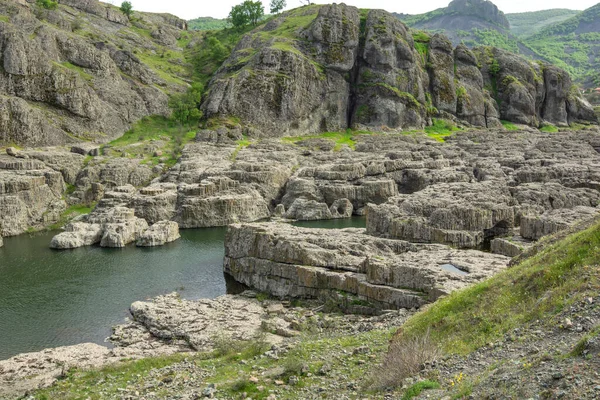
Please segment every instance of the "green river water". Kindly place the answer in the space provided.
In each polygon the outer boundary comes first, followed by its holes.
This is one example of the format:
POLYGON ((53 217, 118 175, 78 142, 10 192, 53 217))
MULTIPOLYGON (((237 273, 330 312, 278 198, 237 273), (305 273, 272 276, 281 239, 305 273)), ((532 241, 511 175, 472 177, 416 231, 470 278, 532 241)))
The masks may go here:
MULTIPOLYGON (((50 250, 48 245, 55 232, 26 235, 4 239, 4 247, 0 248, 0 361, 19 353, 37 351, 46 348, 89 342, 102 344, 111 332, 111 326, 122 323, 129 314, 128 307, 134 301, 147 299, 162 294, 178 291, 185 299, 213 298, 226 293, 226 284, 222 269, 225 228, 181 230, 182 239, 162 247, 142 248, 131 246, 121 249, 108 249, 95 246, 65 251, 50 250)), ((364 218, 295 223, 300 226, 329 228, 364 227, 364 218)))

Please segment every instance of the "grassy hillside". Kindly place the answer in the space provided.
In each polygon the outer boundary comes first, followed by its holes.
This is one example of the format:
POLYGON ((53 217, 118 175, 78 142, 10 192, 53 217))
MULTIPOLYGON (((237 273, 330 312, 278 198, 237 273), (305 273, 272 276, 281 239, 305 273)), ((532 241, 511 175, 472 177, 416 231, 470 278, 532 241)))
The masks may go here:
POLYGON ((562 22, 580 13, 580 11, 567 9, 550 9, 530 12, 505 14, 510 23, 510 30, 513 35, 520 37, 526 37, 537 33, 546 26, 562 22))
POLYGON ((446 354, 466 354, 472 352, 501 337, 512 330, 537 320, 542 321, 549 328, 560 325, 557 316, 572 305, 590 296, 596 296, 600 287, 600 222, 596 222, 589 228, 552 243, 536 255, 486 281, 457 292, 435 303, 431 307, 409 319, 395 340, 400 342, 425 335, 428 331, 433 342, 438 344, 446 354))
POLYGON ((582 83, 587 87, 600 85, 600 58, 600 3, 560 23, 549 25, 536 34, 526 39, 526 44, 541 57, 563 68, 573 75, 574 79, 582 83))

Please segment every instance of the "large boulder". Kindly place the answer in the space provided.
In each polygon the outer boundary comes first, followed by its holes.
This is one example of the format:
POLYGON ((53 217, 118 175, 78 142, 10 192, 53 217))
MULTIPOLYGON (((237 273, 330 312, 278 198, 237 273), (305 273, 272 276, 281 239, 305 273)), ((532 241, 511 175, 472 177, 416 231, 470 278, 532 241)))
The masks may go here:
POLYGON ((137 239, 136 244, 139 247, 147 247, 160 246, 174 241, 180 238, 178 223, 171 221, 159 221, 143 232, 141 234, 137 239))

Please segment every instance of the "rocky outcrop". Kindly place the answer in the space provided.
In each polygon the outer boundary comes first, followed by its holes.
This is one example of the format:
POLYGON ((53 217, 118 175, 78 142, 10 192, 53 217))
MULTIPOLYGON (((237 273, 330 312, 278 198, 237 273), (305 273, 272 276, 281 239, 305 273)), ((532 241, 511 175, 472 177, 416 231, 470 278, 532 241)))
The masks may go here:
MULTIPOLYGON (((500 119, 535 126, 546 123, 562 126, 575 121, 596 122, 591 106, 573 89, 570 79, 565 71, 544 63, 535 63, 496 48, 479 48, 473 53, 463 45, 454 48, 445 36, 413 32, 394 16, 382 10, 371 10, 364 14, 361 26, 358 10, 343 4, 305 7, 287 12, 245 36, 211 81, 209 94, 203 105, 209 124, 216 125, 234 115, 242 120, 237 129, 244 129, 253 136, 281 136, 356 128, 381 131, 396 131, 430 125, 432 117, 458 119, 468 124, 483 127, 501 127, 500 119)), ((468 13, 482 13, 479 17, 507 24, 506 18, 494 5, 486 1, 476 2, 455 1, 452 6, 466 9, 468 13)))
POLYGON ((41 161, 31 158, 19 158, 7 156, 0 156, 0 236, 12 236, 20 234, 32 227, 40 226, 58 221, 62 212, 67 207, 61 195, 65 189, 65 182, 61 173, 50 168, 41 161))
POLYGON ((135 122, 145 116, 157 114, 169 116, 167 92, 182 90, 185 85, 165 81, 154 65, 144 64, 133 52, 148 54, 159 51, 166 45, 159 39, 151 39, 138 33, 147 30, 168 30, 177 40, 181 31, 172 24, 166 24, 166 18, 154 18, 150 22, 146 14, 138 13, 136 20, 136 30, 130 27, 129 19, 116 7, 93 0, 78 1, 64 0, 53 10, 47 10, 31 1, 25 7, 9 1, 0 3, 0 13, 11 16, 0 22, 0 49, 2 53, 0 81, 0 144, 14 143, 29 146, 45 146, 93 140, 104 142, 125 132, 135 122))
POLYGON ((476 251, 461 251, 438 245, 417 245, 404 241, 382 239, 367 235, 360 229, 331 230, 299 228, 280 223, 230 225, 226 237, 224 270, 237 281, 246 285, 282 298, 313 298, 326 299, 339 292, 357 301, 369 303, 374 309, 390 309, 418 307, 456 289, 495 273, 507 265, 509 259, 476 251))
POLYGON ((136 241, 136 245, 140 247, 147 247, 160 246, 174 241, 180 238, 178 223, 171 221, 161 221, 154 224, 148 229, 142 232, 136 241))
MULTIPOLYGON (((460 248, 490 248, 496 252, 513 256, 527 246, 527 240, 535 240, 572 225, 579 220, 593 217, 597 213, 600 202, 599 177, 596 171, 599 159, 594 147, 596 133, 574 133, 554 136, 535 134, 525 134, 518 139, 514 133, 497 136, 492 132, 458 134, 443 145, 421 153, 416 145, 405 145, 407 152, 391 151, 386 157, 421 157, 429 160, 425 165, 446 165, 444 176, 455 178, 447 181, 428 181, 421 178, 432 174, 426 170, 417 175, 403 171, 402 176, 415 176, 411 181, 399 181, 399 195, 379 204, 370 204, 367 208, 367 232, 372 235, 424 243, 444 243, 460 248), (460 171, 468 175, 456 175, 460 171), (521 233, 515 236, 515 229, 521 233), (468 179, 456 179, 461 176, 468 179)), ((392 146, 384 140, 379 146, 392 146)), ((407 164, 394 161, 397 165, 407 164)), ((385 165, 392 165, 391 159, 385 165)))
POLYGON ((134 210, 119 206, 111 208, 106 208, 98 207, 90 214, 82 217, 80 221, 73 222, 67 225, 64 232, 57 235, 51 241, 50 247, 56 249, 68 249, 91 245, 99 243, 101 247, 107 247, 118 248, 123 247, 138 240, 148 228, 148 224, 145 220, 135 217, 134 210))

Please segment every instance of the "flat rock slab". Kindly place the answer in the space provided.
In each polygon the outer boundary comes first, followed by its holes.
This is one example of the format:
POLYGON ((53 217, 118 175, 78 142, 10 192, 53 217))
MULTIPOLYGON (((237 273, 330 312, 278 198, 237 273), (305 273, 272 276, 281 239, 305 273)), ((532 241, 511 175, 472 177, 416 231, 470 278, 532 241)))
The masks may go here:
POLYGON ((509 261, 508 257, 472 250, 459 250, 441 245, 413 244, 406 241, 380 238, 367 235, 364 229, 351 229, 335 230, 299 228, 283 223, 255 223, 231 225, 227 230, 224 271, 240 283, 280 297, 305 298, 326 298, 340 292, 372 304, 375 308, 390 309, 419 307, 447 293, 486 278, 506 267, 509 261))

